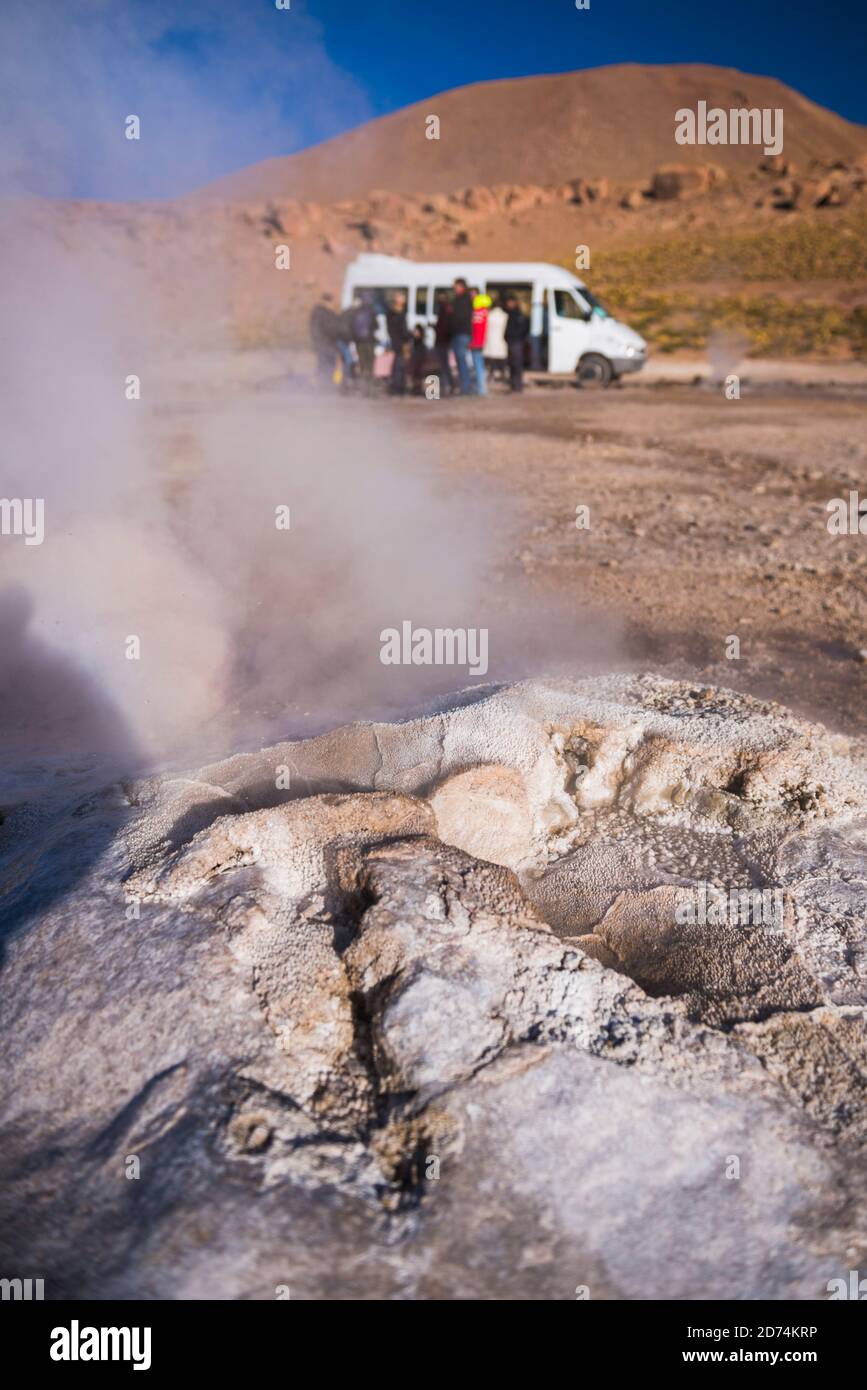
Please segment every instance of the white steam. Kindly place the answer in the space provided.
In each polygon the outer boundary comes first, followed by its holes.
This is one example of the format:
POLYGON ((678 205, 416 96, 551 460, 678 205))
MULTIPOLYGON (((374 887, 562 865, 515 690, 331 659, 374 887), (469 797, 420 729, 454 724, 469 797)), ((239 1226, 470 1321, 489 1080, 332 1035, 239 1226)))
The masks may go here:
MULTIPOLYGON (((442 692, 473 684, 465 669, 383 666, 379 633, 408 619, 418 628, 489 628, 490 681, 567 664, 589 667, 586 615, 577 607, 539 614, 530 595, 511 579, 497 584, 513 548, 501 493, 492 498, 473 488, 471 458, 458 489, 447 488, 450 435, 418 427, 425 411, 450 408, 444 403, 341 400, 269 360, 257 389, 241 386, 241 360, 225 333, 233 275, 218 254, 199 255, 194 240, 169 247, 161 271, 143 268, 128 215, 73 226, 74 204, 10 199, 0 206, 3 411, 2 497, 44 499, 45 542, 29 547, 19 535, 0 535, 0 703, 5 713, 6 754, 136 765, 178 762, 355 717, 397 712, 442 692), (127 399, 126 382, 137 375, 142 399, 127 399), (275 525, 278 507, 292 514, 289 531, 275 525)), ((111 121, 118 76, 102 73, 99 22, 112 23, 105 6, 96 3, 52 10, 58 26, 0 161, 13 182, 39 158, 55 162, 60 187, 68 182, 66 136, 45 121, 45 84, 64 44, 71 66, 62 83, 91 81, 94 122, 111 121)), ((121 5, 117 23, 143 16, 129 47, 133 59, 167 9, 121 5)), ((175 183, 190 173, 191 146, 179 138, 177 159, 161 173, 175 183)), ((221 131, 230 115, 212 84, 210 130, 221 131)), ((35 32, 15 2, 19 49, 35 32)), ((103 136, 94 135, 93 169, 104 159, 103 136)), ((113 159, 105 156, 105 177, 115 177, 113 159)))

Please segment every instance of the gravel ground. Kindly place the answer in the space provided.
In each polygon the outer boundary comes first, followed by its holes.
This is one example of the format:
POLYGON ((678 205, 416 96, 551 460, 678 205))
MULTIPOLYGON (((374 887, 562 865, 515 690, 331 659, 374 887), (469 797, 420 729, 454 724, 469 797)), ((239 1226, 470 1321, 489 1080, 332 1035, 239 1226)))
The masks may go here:
POLYGON ((790 364, 780 364, 778 380, 765 364, 761 383, 730 402, 719 387, 632 382, 599 394, 535 385, 517 399, 496 386, 487 401, 401 402, 412 426, 443 433, 443 467, 453 483, 511 500, 518 530, 511 566, 528 577, 540 602, 572 600, 605 619, 617 637, 613 663, 703 678, 783 703, 848 733, 867 733, 865 598, 867 594, 867 536, 830 536, 826 503, 867 485, 867 398, 856 371, 843 383, 832 368, 812 368, 811 385, 798 384, 790 364), (576 528, 576 507, 589 506, 589 527, 576 528))

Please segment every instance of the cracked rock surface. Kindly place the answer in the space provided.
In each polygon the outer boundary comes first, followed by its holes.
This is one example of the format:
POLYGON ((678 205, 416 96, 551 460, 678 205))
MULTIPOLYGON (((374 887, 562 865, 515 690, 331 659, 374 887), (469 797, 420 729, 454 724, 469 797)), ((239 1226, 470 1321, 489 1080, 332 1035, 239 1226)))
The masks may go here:
POLYGON ((0 833, 7 928, 2 975, 2 1245, 4 1267, 44 1279, 50 1297, 271 1298, 285 1285, 293 1298, 575 1298, 812 1298, 865 1257, 867 787, 864 748, 742 694, 653 678, 621 676, 568 685, 533 683, 478 693, 428 717, 395 724, 357 725, 176 775, 112 788, 48 815, 8 814, 0 833), (61 894, 45 891, 53 867, 65 854, 86 865, 61 894), (774 919, 738 919, 739 893, 774 905, 774 919))

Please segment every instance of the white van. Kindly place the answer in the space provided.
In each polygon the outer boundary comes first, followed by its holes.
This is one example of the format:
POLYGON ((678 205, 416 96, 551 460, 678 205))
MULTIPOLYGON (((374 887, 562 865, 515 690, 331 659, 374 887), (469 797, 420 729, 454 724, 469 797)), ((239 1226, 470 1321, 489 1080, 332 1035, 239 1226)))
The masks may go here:
POLYGON ((634 330, 610 317, 585 285, 571 273, 560 267, 544 263, 502 262, 419 262, 378 254, 361 254, 347 267, 342 290, 342 307, 349 307, 360 290, 371 295, 379 318, 381 336, 384 332, 384 312, 393 293, 400 291, 406 295, 408 328, 421 324, 431 345, 440 292, 451 294, 454 280, 460 277, 503 303, 507 293, 513 293, 530 317, 529 367, 558 375, 577 375, 582 384, 605 385, 622 374, 639 370, 646 361, 646 343, 634 330))

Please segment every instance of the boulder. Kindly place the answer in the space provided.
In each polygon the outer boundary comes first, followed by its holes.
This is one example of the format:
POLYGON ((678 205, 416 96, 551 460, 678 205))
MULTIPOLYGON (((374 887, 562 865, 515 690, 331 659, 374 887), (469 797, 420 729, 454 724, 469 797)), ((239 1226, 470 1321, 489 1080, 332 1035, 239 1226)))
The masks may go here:
POLYGON ((486 187, 473 187, 464 191, 461 200, 465 208, 474 213, 488 215, 499 210, 499 201, 493 189, 486 187))
POLYGON ((789 210, 796 209, 801 203, 804 192, 803 186, 800 182, 790 179, 779 182, 774 187, 771 194, 772 204, 776 209, 789 210))
POLYGON ((661 165, 654 174, 651 187, 652 196, 660 200, 681 200, 703 195, 709 190, 711 180, 708 166, 690 166, 678 164, 661 165))
POLYGON ((585 180, 579 178, 575 178, 558 186, 557 191, 557 196, 566 201, 570 201, 579 205, 585 201, 587 196, 585 180))
POLYGON ((797 172, 797 166, 782 154, 764 156, 758 167, 763 172, 773 174, 790 176, 797 172))
POLYGON ((553 190, 548 190, 540 186, 530 185, 511 186, 507 191, 505 197, 505 206, 512 212, 519 212, 539 206, 551 201, 555 195, 553 190))
POLYGON ((587 180, 584 186, 587 198, 591 201, 604 201, 609 195, 609 183, 606 178, 600 177, 600 178, 587 180))
POLYGON ((401 225, 405 220, 408 207, 408 200, 401 195, 385 191, 373 191, 364 202, 364 216, 372 221, 382 220, 392 224, 401 225))
POLYGON ((620 206, 625 209, 636 210, 642 207, 644 202, 644 197, 640 190, 633 189, 626 192, 622 197, 620 201, 620 206))
POLYGON ((608 197, 609 189, 608 180, 604 178, 590 179, 576 178, 567 183, 560 186, 559 195, 578 204, 590 201, 601 201, 608 197))
POLYGON ((851 198, 852 188, 851 184, 840 179, 831 177, 819 181, 811 191, 813 205, 817 207, 832 206, 842 206, 851 198))

